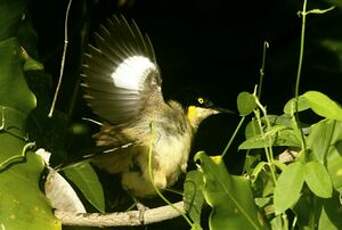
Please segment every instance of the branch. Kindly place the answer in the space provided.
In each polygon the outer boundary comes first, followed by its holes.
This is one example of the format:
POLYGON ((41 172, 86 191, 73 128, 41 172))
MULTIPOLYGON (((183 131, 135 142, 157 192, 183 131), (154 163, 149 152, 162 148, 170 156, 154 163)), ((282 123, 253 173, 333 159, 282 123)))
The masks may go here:
POLYGON ((181 201, 173 204, 181 213, 172 207, 168 205, 150 209, 147 210, 142 213, 139 211, 117 212, 113 213, 77 213, 60 211, 56 210, 55 213, 56 217, 60 219, 63 225, 76 226, 101 227, 128 226, 136 226, 154 223, 160 222, 171 219, 175 218, 185 213, 184 207, 184 203, 185 202, 181 201), (140 215, 143 214, 143 216, 140 215))

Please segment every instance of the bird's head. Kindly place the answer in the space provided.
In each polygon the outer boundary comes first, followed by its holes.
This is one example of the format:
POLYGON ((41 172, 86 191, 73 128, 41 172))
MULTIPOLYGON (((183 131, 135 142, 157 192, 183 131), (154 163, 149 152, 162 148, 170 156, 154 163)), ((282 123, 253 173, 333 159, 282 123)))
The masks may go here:
POLYGON ((186 113, 191 125, 194 129, 197 129, 201 122, 208 117, 215 114, 222 113, 233 113, 230 111, 222 108, 216 107, 214 105, 211 101, 207 99, 202 97, 198 97, 193 105, 188 106, 186 113))

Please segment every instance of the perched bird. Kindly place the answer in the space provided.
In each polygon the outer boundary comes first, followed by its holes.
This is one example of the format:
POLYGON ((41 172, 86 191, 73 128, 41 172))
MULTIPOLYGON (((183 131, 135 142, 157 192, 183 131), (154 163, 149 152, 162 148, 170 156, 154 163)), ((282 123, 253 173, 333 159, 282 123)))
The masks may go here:
POLYGON ((132 194, 138 197, 143 197, 155 194, 153 184, 159 189, 164 189, 174 184, 182 172, 186 172, 192 139, 200 123, 210 115, 218 113, 216 109, 210 107, 201 97, 198 102, 201 106, 189 106, 184 109, 181 104, 173 100, 165 101, 161 91, 162 81, 159 69, 151 42, 147 35, 143 35, 134 21, 129 23, 123 16, 115 16, 100 27, 99 33, 95 33, 95 45, 89 45, 89 51, 85 55, 83 69, 83 85, 85 93, 84 97, 94 113, 105 120, 100 131, 94 136, 97 145, 106 149, 104 153, 94 158, 93 163, 100 168, 114 174, 121 174, 121 185, 132 194), (152 179, 150 175, 148 164, 150 150, 152 152, 152 179))

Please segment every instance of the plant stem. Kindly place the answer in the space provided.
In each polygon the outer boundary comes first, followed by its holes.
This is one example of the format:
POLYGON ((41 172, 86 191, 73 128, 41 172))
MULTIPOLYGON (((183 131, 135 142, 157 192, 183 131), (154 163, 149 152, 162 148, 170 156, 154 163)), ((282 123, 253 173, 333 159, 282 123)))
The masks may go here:
POLYGON ((267 50, 268 47, 269 49, 269 43, 266 41, 264 41, 263 47, 262 60, 262 64, 260 70, 259 84, 258 91, 257 95, 260 100, 261 97, 261 91, 263 82, 264 74, 265 65, 267 50))
POLYGON ((299 62, 298 65, 297 74, 295 88, 295 114, 297 127, 300 131, 302 148, 305 154, 306 150, 306 144, 304 134, 302 129, 300 126, 300 121, 298 111, 298 102, 299 92, 300 82, 302 67, 304 50, 305 32, 306 17, 307 13, 306 11, 307 7, 307 0, 304 0, 303 4, 303 8, 301 13, 302 19, 301 35, 300 44, 299 62))
MULTIPOLYGON (((273 163, 273 157, 272 144, 270 138, 265 136, 265 133, 264 133, 261 121, 260 112, 258 109, 255 109, 254 111, 259 127, 262 137, 266 137, 269 141, 269 145, 264 147, 265 152, 267 161, 269 166, 272 178, 274 184, 276 184, 276 180, 275 169, 273 163)), ((258 103, 257 97, 256 99, 257 103, 260 108, 262 108, 262 106, 259 101, 258 103)), ((265 115, 264 114, 266 120, 268 120, 267 116, 265 115)))
POLYGON ((231 137, 224 150, 221 155, 222 159, 224 157, 231 145, 237 134, 237 133, 240 129, 245 119, 245 116, 243 116, 240 121, 234 132, 231 137))

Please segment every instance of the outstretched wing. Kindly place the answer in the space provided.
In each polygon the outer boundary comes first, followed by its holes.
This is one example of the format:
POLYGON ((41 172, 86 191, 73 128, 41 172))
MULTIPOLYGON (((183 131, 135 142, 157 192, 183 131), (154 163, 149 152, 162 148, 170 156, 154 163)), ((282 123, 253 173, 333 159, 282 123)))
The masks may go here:
POLYGON ((95 34, 95 46, 89 44, 89 51, 85 55, 85 63, 83 66, 83 84, 85 91, 85 99, 94 112, 114 125, 130 122, 140 115, 147 105, 152 96, 156 102, 164 103, 161 91, 161 81, 159 69, 156 60, 151 42, 147 36, 143 36, 135 22, 128 23, 126 19, 122 16, 115 16, 109 20, 105 26, 101 26, 99 32, 95 34))

